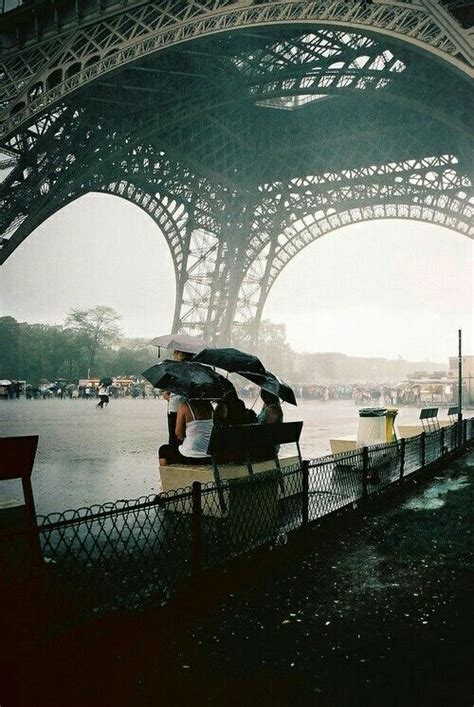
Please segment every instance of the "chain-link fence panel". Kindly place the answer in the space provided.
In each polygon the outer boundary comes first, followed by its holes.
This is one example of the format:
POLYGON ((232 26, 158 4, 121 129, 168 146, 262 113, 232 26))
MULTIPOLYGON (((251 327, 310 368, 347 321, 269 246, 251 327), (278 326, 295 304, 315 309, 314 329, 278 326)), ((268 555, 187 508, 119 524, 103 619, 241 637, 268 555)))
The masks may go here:
POLYGON ((279 482, 279 506, 278 525, 280 533, 287 533, 301 526, 303 522, 303 503, 307 502, 303 497, 303 472, 301 464, 297 463, 285 468, 280 477, 279 482))
POLYGON ((466 437, 467 441, 472 441, 474 438, 474 418, 469 419, 471 420, 466 420, 467 428, 467 435, 466 437))
POLYGON ((203 487, 201 494, 202 502, 203 532, 205 552, 205 565, 210 566, 265 544, 273 542, 280 534, 299 527, 302 522, 302 473, 300 464, 287 467, 282 471, 276 469, 232 480, 223 481, 217 486, 203 487))
POLYGON ((372 446, 368 449, 367 480, 367 493, 376 492, 398 480, 400 476, 400 443, 396 441, 389 444, 372 446))
POLYGON ((422 464, 421 443, 422 438, 420 434, 419 436, 406 438, 405 454, 404 477, 420 469, 422 464))
POLYGON ((240 478, 223 481, 216 487, 202 489, 202 506, 205 566, 210 566, 253 549, 271 541, 279 534, 279 511, 280 495, 283 483, 282 474, 276 469, 240 478))
POLYGON ((69 604, 94 610, 144 606, 151 597, 158 599, 167 597, 177 578, 190 573, 191 539, 191 526, 185 512, 190 493, 186 491, 141 498, 135 501, 111 503, 38 518, 38 531, 44 559, 47 564, 50 583, 56 583, 63 588, 69 604))
POLYGON ((189 488, 130 501, 123 501, 38 517, 38 533, 32 537, 26 533, 9 538, 3 534, 0 544, 1 564, 13 576, 32 563, 32 558, 41 554, 47 585, 57 591, 59 613, 84 613, 122 608, 136 608, 168 598, 180 578, 268 544, 307 523, 326 516, 398 481, 403 467, 403 476, 408 476, 459 447, 459 430, 466 441, 474 437, 473 420, 465 420, 461 428, 457 425, 402 441, 322 458, 299 464, 257 473, 236 479, 189 488))
POLYGON ((442 457, 440 445, 441 434, 440 430, 437 430, 426 434, 425 439, 425 455, 424 457, 425 465, 428 465, 439 459, 441 455, 442 457))
POLYGON ((362 496, 364 483, 363 478, 363 458, 362 451, 344 453, 310 461, 309 466, 309 507, 308 518, 310 522, 352 503, 362 496))

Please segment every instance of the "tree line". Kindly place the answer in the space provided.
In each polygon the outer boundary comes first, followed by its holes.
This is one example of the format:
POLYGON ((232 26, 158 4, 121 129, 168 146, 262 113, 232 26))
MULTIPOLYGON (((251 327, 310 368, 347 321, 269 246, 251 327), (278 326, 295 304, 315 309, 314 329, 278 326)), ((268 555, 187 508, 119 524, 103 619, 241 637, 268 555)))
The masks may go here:
MULTIPOLYGON (((72 309, 62 324, 55 325, 21 322, 10 316, 0 317, 0 379, 23 380, 35 384, 42 380, 53 381, 60 379, 75 380, 81 378, 100 378, 104 376, 138 376, 147 368, 157 362, 157 350, 144 338, 124 338, 119 325, 121 317, 113 308, 101 305, 88 309, 72 309)), ((290 379, 294 355, 286 340, 286 330, 284 325, 263 321, 260 328, 259 341, 254 351, 260 356, 267 367, 290 379)), ((247 348, 242 342, 242 348, 247 348)))
POLYGON ((99 378, 106 375, 138 375, 157 360, 157 351, 144 339, 124 338, 119 326, 120 316, 112 308, 100 305, 89 309, 72 309, 63 324, 54 325, 20 322, 10 316, 0 317, 0 378, 28 381, 35 384, 42 379, 50 381, 61 379, 73 380, 90 376, 99 378))

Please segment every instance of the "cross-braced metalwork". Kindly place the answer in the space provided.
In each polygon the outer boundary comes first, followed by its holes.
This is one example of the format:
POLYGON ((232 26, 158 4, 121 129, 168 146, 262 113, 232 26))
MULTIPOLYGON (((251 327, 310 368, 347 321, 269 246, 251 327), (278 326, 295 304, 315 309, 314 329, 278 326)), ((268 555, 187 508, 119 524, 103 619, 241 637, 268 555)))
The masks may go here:
POLYGON ((325 234, 349 224, 374 219, 412 219, 430 221, 472 237, 472 49, 467 16, 460 3, 429 0, 363 2, 334 0, 261 2, 257 0, 218 0, 150 2, 101 0, 98 5, 39 2, 4 13, 0 57, 0 145, 1 263, 44 220, 82 195, 92 191, 108 192, 133 202, 148 213, 169 245, 176 274, 176 306, 173 328, 219 340, 255 338, 268 294, 279 273, 304 247, 325 234))

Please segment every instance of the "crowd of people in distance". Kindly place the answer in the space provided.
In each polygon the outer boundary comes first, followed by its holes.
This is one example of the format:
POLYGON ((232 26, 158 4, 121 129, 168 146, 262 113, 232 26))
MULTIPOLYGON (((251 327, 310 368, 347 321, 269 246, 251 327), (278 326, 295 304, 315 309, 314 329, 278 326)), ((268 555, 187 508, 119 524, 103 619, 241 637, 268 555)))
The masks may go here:
MULTIPOLYGON (((246 407, 244 402, 236 395, 217 402, 214 407, 210 401, 196 399, 190 400, 167 391, 162 391, 162 395, 168 402, 168 443, 159 447, 159 461, 161 466, 172 464, 192 465, 197 463, 206 464, 212 462, 207 452, 213 426, 278 423, 283 421, 283 413, 279 398, 263 389, 261 395, 263 406, 258 416, 253 410, 246 407)), ((192 356, 176 350, 173 354, 173 359, 181 361, 190 359, 192 356)))
MULTIPOLYGON (((8 386, 0 386, 0 398, 8 399, 45 400, 55 399, 60 400, 91 400, 100 401, 100 396, 105 394, 100 383, 81 384, 76 381, 57 381, 45 383, 32 384, 24 382, 14 382, 8 386)), ((138 380, 126 385, 117 383, 107 386, 109 390, 105 393, 110 399, 129 398, 136 399, 159 398, 158 391, 154 391, 153 386, 138 380)))

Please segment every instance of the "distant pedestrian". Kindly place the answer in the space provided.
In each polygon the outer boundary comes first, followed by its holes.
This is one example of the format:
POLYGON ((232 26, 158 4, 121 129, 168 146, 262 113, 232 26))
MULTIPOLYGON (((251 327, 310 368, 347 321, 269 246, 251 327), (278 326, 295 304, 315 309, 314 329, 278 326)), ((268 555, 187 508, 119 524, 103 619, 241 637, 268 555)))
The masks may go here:
POLYGON ((106 385, 101 385, 99 389, 99 402, 98 402, 96 407, 102 409, 109 404, 109 400, 110 386, 106 385))

